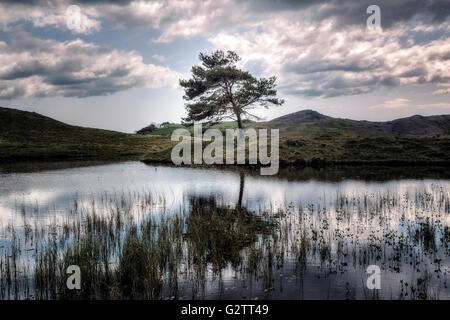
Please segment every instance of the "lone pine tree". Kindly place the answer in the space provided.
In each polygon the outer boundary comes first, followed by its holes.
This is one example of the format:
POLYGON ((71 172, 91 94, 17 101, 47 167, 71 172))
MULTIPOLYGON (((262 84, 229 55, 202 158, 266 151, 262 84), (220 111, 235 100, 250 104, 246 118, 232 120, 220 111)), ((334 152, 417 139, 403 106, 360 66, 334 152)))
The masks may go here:
POLYGON ((219 50, 210 54, 200 53, 199 58, 203 64, 192 67, 192 78, 185 80, 180 80, 180 85, 185 89, 185 94, 183 97, 186 101, 187 117, 183 119, 186 122, 191 123, 195 121, 205 121, 209 123, 216 123, 228 119, 236 120, 238 124, 238 128, 242 129, 242 120, 251 118, 260 119, 255 115, 251 114, 250 111, 255 108, 261 106, 267 108, 272 105, 282 105, 285 101, 277 98, 276 83, 275 85, 276 77, 264 78, 257 79, 248 72, 239 69, 236 65, 240 58, 235 52, 231 51, 224 52, 219 50))

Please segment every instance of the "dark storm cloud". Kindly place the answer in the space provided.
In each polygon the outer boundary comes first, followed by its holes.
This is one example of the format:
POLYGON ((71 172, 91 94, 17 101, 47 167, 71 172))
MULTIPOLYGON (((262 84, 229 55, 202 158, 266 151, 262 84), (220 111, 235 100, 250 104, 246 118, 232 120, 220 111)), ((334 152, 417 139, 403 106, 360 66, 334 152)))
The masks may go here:
POLYGON ((5 72, 0 75, 0 80, 13 80, 17 79, 30 77, 37 74, 43 75, 47 73, 47 68, 38 61, 25 61, 19 65, 17 63, 11 68, 5 72))
POLYGON ((441 22, 450 16, 450 1, 436 1, 411 0, 381 1, 346 1, 335 1, 325 5, 316 11, 319 19, 327 17, 331 15, 337 17, 337 21, 340 25, 357 24, 365 23, 367 16, 360 14, 366 12, 367 7, 372 4, 378 5, 381 10, 381 22, 383 28, 388 28, 397 23, 405 22, 415 18, 424 23, 430 23, 441 22))
MULTIPOLYGON (((268 0, 202 1, 190 0, 180 1, 176 0, 142 1, 114 1, 100 0, 90 1, 84 0, 73 2, 66 0, 31 0, 20 3, 20 7, 26 6, 35 10, 49 10, 57 8, 59 16, 48 20, 45 15, 30 18, 20 10, 16 10, 3 16, 3 23, 9 23, 22 19, 29 19, 38 27, 52 25, 57 28, 66 28, 64 22, 64 8, 77 3, 81 8, 83 13, 87 14, 86 18, 89 23, 83 31, 71 30, 76 33, 90 33, 100 30, 101 21, 107 21, 118 28, 125 28, 146 27, 162 31, 160 42, 169 42, 178 37, 208 36, 218 32, 232 30, 260 22, 271 23, 271 18, 280 13, 299 14, 296 19, 306 19, 311 23, 318 23, 327 19, 333 19, 336 26, 343 27, 354 25, 365 26, 368 15, 366 11, 367 7, 374 4, 381 7, 381 24, 383 28, 387 29, 397 24, 404 23, 414 20, 420 23, 430 24, 439 23, 447 19, 450 15, 450 1, 436 0, 380 0, 376 1, 368 0, 298 0, 268 0)), ((19 2, 7 1, 0 4, 12 8, 19 2)))
POLYGON ((322 59, 317 59, 315 60, 302 60, 298 62, 286 63, 283 67, 283 71, 288 72, 299 74, 306 74, 322 72, 341 71, 351 72, 355 72, 371 70, 375 69, 381 65, 376 61, 369 61, 371 62, 356 60, 357 59, 349 60, 329 61, 322 59))
POLYGON ((415 18, 427 23, 442 22, 450 16, 450 1, 436 0, 381 0, 376 1, 370 0, 309 0, 244 0, 250 5, 249 8, 255 11, 264 11, 268 12, 280 10, 291 11, 295 10, 310 9, 310 20, 321 20, 334 17, 337 23, 342 26, 349 25, 365 25, 367 17, 366 10, 369 5, 379 5, 381 12, 382 28, 388 28, 397 23, 408 21, 415 18))

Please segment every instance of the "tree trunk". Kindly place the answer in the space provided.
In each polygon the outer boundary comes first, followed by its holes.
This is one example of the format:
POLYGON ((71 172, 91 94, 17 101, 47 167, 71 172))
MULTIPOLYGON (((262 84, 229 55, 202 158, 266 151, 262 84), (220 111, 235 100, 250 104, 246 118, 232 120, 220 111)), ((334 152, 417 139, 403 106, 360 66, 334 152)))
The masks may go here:
POLYGON ((238 128, 241 129, 243 128, 242 123, 241 116, 238 112, 237 116, 238 128))

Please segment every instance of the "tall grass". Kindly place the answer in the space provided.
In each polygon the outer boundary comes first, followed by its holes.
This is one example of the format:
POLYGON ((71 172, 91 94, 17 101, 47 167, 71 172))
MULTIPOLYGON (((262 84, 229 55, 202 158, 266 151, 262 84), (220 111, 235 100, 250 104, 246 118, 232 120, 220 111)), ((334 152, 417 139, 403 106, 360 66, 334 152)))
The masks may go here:
POLYGON ((303 293, 287 297, 308 298, 312 288, 305 285, 314 279, 321 282, 323 297, 362 298, 380 298, 379 293, 368 291, 364 285, 365 268, 372 263, 380 266, 386 279, 382 294, 401 299, 447 299, 448 295, 450 201, 449 192, 435 185, 430 193, 419 189, 414 195, 388 192, 348 194, 338 194, 331 200, 318 203, 286 204, 283 209, 275 211, 270 204, 253 213, 243 206, 230 206, 217 197, 187 197, 182 207, 170 211, 166 209, 164 197, 152 192, 121 192, 109 195, 104 194, 81 200, 75 194, 72 206, 64 218, 43 223, 32 222, 25 209, 18 210, 24 226, 9 225, 0 229, 2 237, 8 239, 8 245, 0 249, 0 298, 5 299, 160 299, 206 298, 213 292, 219 298, 233 288, 229 281, 240 286, 240 298, 283 296, 284 292, 299 287, 303 293), (69 290, 66 285, 67 277, 66 270, 71 265, 78 265, 81 270, 81 290, 69 290), (225 270, 232 270, 233 276, 231 281, 225 270), (343 294, 336 296, 335 289, 343 294))

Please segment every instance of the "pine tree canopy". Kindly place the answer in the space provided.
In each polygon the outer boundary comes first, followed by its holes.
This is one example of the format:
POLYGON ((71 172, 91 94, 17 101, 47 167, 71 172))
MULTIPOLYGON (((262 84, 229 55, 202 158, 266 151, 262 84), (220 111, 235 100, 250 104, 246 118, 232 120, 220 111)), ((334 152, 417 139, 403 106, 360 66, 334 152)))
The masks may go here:
POLYGON ((257 79, 248 72, 238 68, 236 64, 240 61, 240 57, 233 51, 224 52, 219 50, 210 54, 200 53, 199 58, 203 64, 192 67, 192 78, 185 80, 180 80, 180 85, 185 89, 185 94, 183 97, 186 101, 187 117, 183 119, 186 123, 191 123, 195 121, 204 121, 208 123, 216 123, 228 119, 237 120, 239 128, 242 128, 242 121, 245 119, 260 119, 249 112, 256 107, 263 107, 267 108, 272 105, 282 105, 285 101, 277 98, 276 83, 275 85, 276 77, 264 78, 257 79))

